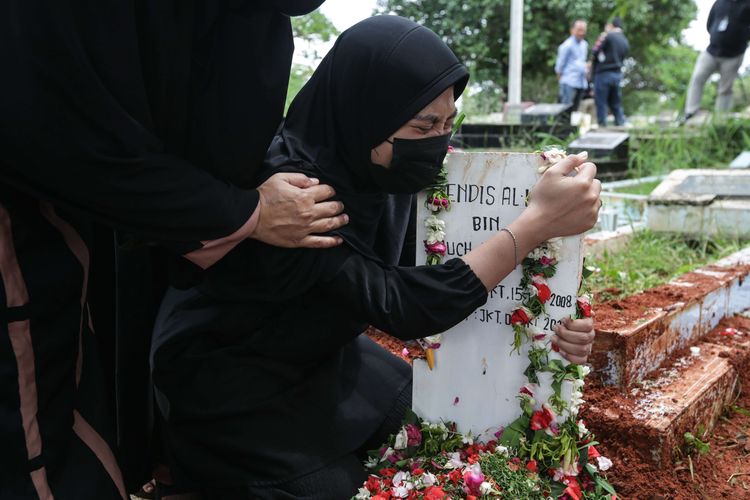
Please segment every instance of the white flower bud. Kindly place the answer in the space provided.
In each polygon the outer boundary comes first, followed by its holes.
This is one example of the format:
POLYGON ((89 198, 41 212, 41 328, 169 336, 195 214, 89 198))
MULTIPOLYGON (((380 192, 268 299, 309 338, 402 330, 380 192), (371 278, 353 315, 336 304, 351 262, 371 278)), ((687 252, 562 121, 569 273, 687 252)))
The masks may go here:
POLYGON ((502 445, 498 445, 495 449, 495 453, 496 453, 507 456, 509 453, 509 451, 507 447, 502 445))
POLYGON ((485 481, 480 484, 479 490, 482 495, 489 495, 492 491, 493 489, 491 483, 485 481))

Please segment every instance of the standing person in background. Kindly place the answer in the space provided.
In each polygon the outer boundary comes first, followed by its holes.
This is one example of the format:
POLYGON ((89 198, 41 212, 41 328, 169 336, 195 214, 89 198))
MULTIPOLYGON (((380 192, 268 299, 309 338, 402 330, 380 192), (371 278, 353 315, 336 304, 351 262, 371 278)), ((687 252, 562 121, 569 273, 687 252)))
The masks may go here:
POLYGON ((731 109, 733 83, 743 60, 750 36, 750 0, 717 0, 712 7, 707 22, 707 30, 710 35, 710 44, 699 56, 695 64, 688 89, 684 112, 683 123, 696 114, 700 107, 705 83, 712 74, 718 71, 720 75, 717 99, 715 105, 716 111, 723 112, 731 109))
POLYGON ((620 17, 615 17, 605 26, 605 30, 598 38, 592 49, 593 65, 594 91, 597 114, 597 120, 600 127, 607 126, 608 107, 613 113, 616 126, 623 126, 625 122, 624 112, 622 107, 621 94, 622 68, 623 62, 629 51, 629 43, 622 30, 623 24, 620 17))
POLYGON ((587 22, 580 19, 571 24, 570 35, 558 48, 555 70, 559 84, 559 95, 558 102, 573 105, 572 111, 577 111, 582 97, 588 87, 587 72, 588 43, 585 39, 587 28, 587 22))

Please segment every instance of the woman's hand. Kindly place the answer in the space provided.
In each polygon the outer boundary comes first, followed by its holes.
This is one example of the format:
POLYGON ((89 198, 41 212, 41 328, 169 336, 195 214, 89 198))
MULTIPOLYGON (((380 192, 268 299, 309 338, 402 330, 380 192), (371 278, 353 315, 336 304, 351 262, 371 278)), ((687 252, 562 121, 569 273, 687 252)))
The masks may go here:
POLYGON ((564 358, 573 363, 580 364, 586 363, 587 359, 591 352, 595 336, 592 318, 586 318, 573 320, 567 317, 555 327, 555 334, 552 339, 553 349, 558 351, 564 358))
POLYGON ((514 257, 519 261, 542 242, 551 238, 580 234, 591 228, 596 222, 601 204, 600 198, 601 184, 596 178, 596 165, 585 162, 588 155, 584 152, 577 155, 571 155, 548 169, 536 184, 530 194, 528 206, 517 219, 508 226, 509 231, 501 231, 479 247, 462 257, 489 291, 504 279, 521 262, 514 262, 514 257))
POLYGON ((597 220, 601 202, 599 197, 601 190, 601 182, 595 178, 597 169, 593 163, 585 162, 588 153, 584 152, 577 155, 571 155, 549 168, 542 176, 531 191, 526 216, 537 220, 544 240, 554 237, 574 235, 582 233, 593 227, 597 220))
POLYGON ((332 187, 320 184, 317 179, 312 179, 300 173, 277 173, 264 182, 258 189, 260 195, 258 224, 250 237, 272 245, 282 247, 295 247, 326 248, 336 246, 342 242, 341 238, 332 236, 323 236, 319 234, 334 230, 348 223, 348 215, 341 213, 344 209, 342 202, 328 200, 336 194, 332 187))

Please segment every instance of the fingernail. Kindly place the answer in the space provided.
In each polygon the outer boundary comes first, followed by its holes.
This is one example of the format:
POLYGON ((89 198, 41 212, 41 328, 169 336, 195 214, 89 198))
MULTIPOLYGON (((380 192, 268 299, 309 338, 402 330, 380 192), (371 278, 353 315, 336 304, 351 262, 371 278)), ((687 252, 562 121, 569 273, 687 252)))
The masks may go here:
POLYGON ((559 351, 559 347, 555 342, 551 343, 551 347, 554 352, 561 352, 559 351))
POLYGON ((588 153, 587 151, 583 151, 577 154, 577 155, 580 159, 584 160, 588 158, 588 153))
POLYGON ((349 216, 345 214, 344 215, 344 223, 347 224, 349 223, 349 216))
POLYGON ((321 181, 317 178, 310 178, 311 183, 315 184, 319 184, 320 182, 321 181))

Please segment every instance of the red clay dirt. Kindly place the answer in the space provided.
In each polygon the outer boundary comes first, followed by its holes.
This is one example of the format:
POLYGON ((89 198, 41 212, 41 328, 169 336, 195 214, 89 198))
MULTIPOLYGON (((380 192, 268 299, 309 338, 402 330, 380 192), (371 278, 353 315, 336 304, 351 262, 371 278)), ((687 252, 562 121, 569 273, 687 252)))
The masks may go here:
MULTIPOLYGON (((646 443, 656 436, 640 435, 633 439, 630 429, 641 427, 640 422, 633 417, 633 400, 626 398, 617 387, 601 385, 593 374, 589 377, 585 392, 586 404, 582 407, 581 416, 596 436, 599 451, 615 463, 608 477, 623 499, 664 500, 681 500, 731 498, 750 498, 750 399, 750 356, 745 355, 729 360, 743 377, 740 383, 741 391, 732 405, 740 411, 727 409, 710 435, 703 439, 711 446, 708 455, 692 454, 693 472, 691 477, 688 459, 684 452, 676 452, 676 460, 672 468, 660 469, 648 458, 641 455, 635 450, 647 448, 632 440, 637 439, 646 443), (605 406, 609 414, 605 426, 586 410, 590 405, 605 406)), ((739 316, 722 320, 705 341, 736 348, 739 341, 747 342, 750 338, 750 319, 739 316), (732 327, 737 333, 727 332, 732 327)), ((418 345, 408 346, 409 355, 403 356, 404 343, 372 327, 367 334, 394 354, 408 361, 424 356, 418 345)), ((664 368, 687 353, 687 349, 673 353, 663 364, 664 368)))
MULTIPOLYGON (((681 500, 731 498, 750 498, 750 365, 750 356, 746 354, 729 360, 740 374, 739 392, 735 401, 727 408, 709 436, 703 438, 710 446, 710 452, 702 457, 696 453, 690 456, 693 470, 691 474, 688 458, 684 451, 676 451, 676 461, 671 469, 661 469, 634 450, 640 448, 632 440, 630 429, 640 427, 632 414, 632 401, 623 396, 618 388, 597 383, 595 376, 590 376, 585 393, 586 404, 582 407, 581 415, 587 425, 596 435, 599 451, 613 461, 614 466, 607 476, 623 499, 665 500, 681 500), (607 407, 607 412, 612 412, 605 427, 591 414, 587 415, 587 407, 593 404, 607 407)), ((595 312, 596 329, 610 331, 636 323, 650 312, 669 307, 676 302, 688 302, 715 288, 722 279, 709 275, 692 272, 680 278, 689 280, 694 286, 687 287, 671 284, 659 286, 637 295, 596 305, 595 312)), ((723 320, 704 341, 736 347, 738 340, 750 340, 750 319, 740 316, 723 320), (732 328, 741 333, 732 335, 726 333, 726 328, 732 328)), ((409 345, 371 327, 366 334, 395 355, 411 363, 413 359, 424 357, 424 351, 415 343, 409 345), (402 352, 405 346, 409 353, 402 352)), ((672 353, 662 366, 666 366, 687 353, 686 349, 672 353)), ((739 275, 746 275, 750 265, 740 265, 731 269, 739 275)), ((707 266, 706 271, 727 272, 727 268, 707 266)), ((642 435, 635 439, 650 441, 654 436, 642 435)))
POLYGON ((709 291, 718 287, 722 282, 737 276, 745 276, 750 270, 750 265, 738 265, 729 269, 725 267, 707 266, 701 269, 726 275, 722 278, 697 272, 686 273, 679 278, 679 282, 689 282, 692 286, 687 287, 670 283, 652 288, 641 293, 618 300, 600 303, 595 302, 594 314, 597 331, 612 331, 635 323, 649 311, 668 307, 677 302, 682 302, 686 303, 704 296, 709 291))
POLYGON ((403 341, 391 336, 384 332, 373 327, 369 327, 365 333, 369 337, 394 355, 412 364, 414 359, 421 359, 425 357, 424 351, 420 345, 415 341, 403 341))
MULTIPOLYGON (((678 500, 733 498, 750 498, 750 382, 747 341, 750 337, 750 319, 737 316, 723 320, 706 340, 715 343, 737 348, 741 340, 746 346, 737 349, 738 354, 744 350, 745 354, 729 360, 741 375, 740 390, 736 400, 727 408, 710 435, 703 439, 710 445, 710 452, 702 457, 695 453, 691 457, 694 471, 691 476, 688 458, 683 452, 677 451, 675 463, 671 469, 658 469, 652 461, 636 452, 639 443, 633 442, 631 428, 638 428, 638 422, 632 415, 632 400, 626 399, 616 387, 598 385, 594 379, 586 388, 585 397, 587 403, 582 407, 581 415, 587 425, 596 435, 599 451, 615 463, 607 477, 623 498, 653 500, 661 499, 678 500), (611 414, 605 426, 587 411, 589 405, 605 406, 611 414), (726 334, 726 328, 734 328, 739 334, 726 334)), ((643 435, 634 439, 649 441, 654 436, 643 435)), ((672 359, 678 358, 680 353, 673 353, 672 359)))

